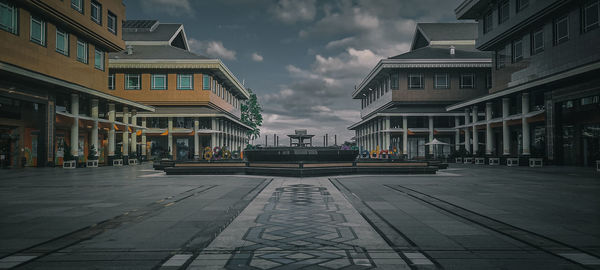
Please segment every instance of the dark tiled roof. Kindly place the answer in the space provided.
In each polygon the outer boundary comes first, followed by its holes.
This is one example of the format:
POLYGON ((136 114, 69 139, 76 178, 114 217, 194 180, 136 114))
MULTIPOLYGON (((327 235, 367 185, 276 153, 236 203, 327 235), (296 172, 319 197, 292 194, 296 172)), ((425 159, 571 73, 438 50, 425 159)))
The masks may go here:
MULTIPOLYGON (((160 23, 151 31, 146 30, 146 28, 135 28, 141 30, 136 32, 134 31, 128 31, 125 29, 122 34, 123 40, 128 41, 168 41, 175 35, 177 31, 183 24, 167 23, 160 23)), ((128 24, 129 20, 123 24, 125 25, 128 24)))
POLYGON ((388 59, 463 59, 486 58, 491 58, 491 52, 479 51, 475 50, 473 46, 455 46, 455 54, 451 56, 449 46, 441 46, 429 47, 429 46, 410 51, 406 53, 391 57, 388 59))
POLYGON ((212 59, 205 56, 195 54, 189 51, 168 45, 133 45, 133 54, 129 55, 124 51, 113 53, 109 53, 109 58, 112 59, 212 59))
POLYGON ((477 23, 418 23, 417 27, 421 29, 423 33, 430 41, 453 40, 473 40, 477 39, 477 23))

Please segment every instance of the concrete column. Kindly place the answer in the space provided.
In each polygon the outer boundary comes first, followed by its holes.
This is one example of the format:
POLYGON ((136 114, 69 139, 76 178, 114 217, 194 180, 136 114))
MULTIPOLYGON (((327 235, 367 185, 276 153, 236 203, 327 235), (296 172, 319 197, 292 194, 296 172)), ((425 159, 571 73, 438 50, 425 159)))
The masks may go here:
MULTIPOLYGON (((429 138, 429 142, 431 142, 434 138, 434 121, 433 116, 428 116, 429 138)), ((434 149, 434 145, 429 145, 429 153, 432 154, 433 154, 434 149)))
POLYGON ((122 149, 122 153, 123 157, 125 157, 129 155, 129 133, 128 129, 129 121, 129 111, 127 107, 123 107, 123 116, 122 120, 125 127, 123 131, 122 149))
POLYGON ((407 118, 406 116, 402 116, 403 126, 403 151, 402 149, 404 155, 407 155, 408 149, 408 133, 407 118))
POLYGON ((73 122, 71 126, 71 137, 70 141, 71 153, 76 159, 77 161, 79 154, 78 148, 79 136, 79 116, 78 118, 79 112, 79 95, 77 94, 71 94, 71 113, 73 116, 73 122))
POLYGON ((217 122, 215 117, 211 118, 211 131, 212 129, 211 138, 211 143, 210 147, 213 148, 217 145, 217 132, 216 134, 217 128, 217 122))
POLYGON ((173 131, 173 119, 172 117, 168 117, 168 153, 174 158, 172 159, 176 159, 176 156, 174 155, 173 142, 172 129, 173 131))
POLYGON ((502 112, 503 122, 502 120, 503 128, 503 155, 510 155, 510 140, 509 135, 510 137, 509 129, 506 118, 509 116, 509 105, 510 99, 508 98, 503 98, 502 101, 502 112))
POLYGON ((386 130, 384 134, 384 144, 383 149, 389 149, 391 143, 390 136, 390 131, 389 133, 390 127, 390 118, 388 115, 385 119, 384 126, 384 130, 386 130))
MULTIPOLYGON (((146 144, 147 140, 145 132, 145 129, 142 129, 141 144, 141 152, 142 160, 146 160, 147 158, 147 148, 146 144)), ((141 122, 142 127, 145 128, 147 127, 146 118, 147 117, 142 117, 141 122)))
POLYGON ((475 123, 478 122, 478 108, 477 106, 473 106, 472 112, 473 132, 472 137, 473 135, 473 154, 475 154, 477 153, 479 149, 478 134, 477 128, 475 123))
MULTIPOLYGON (((131 137, 131 146, 130 144, 131 153, 137 153, 137 128, 133 128, 132 130, 131 137)), ((131 112, 131 124, 133 125, 137 125, 137 112, 134 108, 131 112)))
POLYGON ((522 147, 523 155, 529 155, 531 154, 530 149, 530 133, 529 124, 527 120, 526 114, 529 113, 529 93, 523 93, 522 96, 522 147))
POLYGON ((469 114, 469 110, 467 107, 465 110, 465 136, 464 134, 465 140, 465 150, 470 153, 472 153, 470 143, 470 133, 469 128, 468 126, 470 121, 469 114))
POLYGON ((460 123, 459 116, 455 116, 455 149, 456 151, 460 150, 460 130, 458 127, 460 123))
POLYGON ((112 104, 108 104, 108 119, 110 123, 110 126, 108 136, 108 153, 109 159, 107 164, 112 165, 112 158, 114 158, 116 142, 115 137, 115 125, 116 113, 115 104, 110 103, 112 104))
POLYGON ((487 102, 486 105, 486 142, 485 146, 486 146, 485 152, 486 150, 486 155, 491 155, 493 150, 493 142, 491 125, 490 121, 492 118, 492 102, 487 102))
POLYGON ((99 149, 100 149, 98 141, 98 117, 99 113, 98 104, 99 103, 98 99, 92 99, 91 102, 91 109, 90 116, 92 117, 94 121, 93 126, 91 132, 90 144, 93 145, 96 151, 96 157, 100 156, 99 155, 99 149))
POLYGON ((200 154, 199 137, 198 130, 199 132, 199 118, 197 117, 195 118, 194 119, 194 159, 199 159, 200 154))

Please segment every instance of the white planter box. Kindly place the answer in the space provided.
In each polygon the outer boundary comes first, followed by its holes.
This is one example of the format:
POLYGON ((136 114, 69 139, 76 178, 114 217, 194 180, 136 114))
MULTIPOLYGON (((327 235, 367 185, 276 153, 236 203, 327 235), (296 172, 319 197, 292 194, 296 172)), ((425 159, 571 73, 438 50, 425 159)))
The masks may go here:
POLYGON ((494 165, 495 166, 500 165, 500 158, 489 158, 488 160, 488 164, 490 165, 494 165))
POLYGON ((543 159, 541 158, 529 158, 529 167, 543 167, 543 159))
POLYGON ((76 160, 72 160, 70 161, 63 161, 63 168, 68 169, 75 169, 77 165, 76 160))
POLYGON ((508 158, 506 159, 507 165, 508 166, 519 166, 519 159, 517 158, 508 158))
POLYGON ((123 159, 114 159, 113 162, 113 166, 123 166, 123 159))
POLYGON ((464 160, 464 164, 472 164, 473 162, 473 158, 471 157, 465 157, 464 160))
POLYGON ((137 164, 137 159, 128 159, 128 165, 137 165, 138 163, 137 164))
POLYGON ((485 158, 475 158, 475 164, 478 165, 485 165, 485 158))
POLYGON ((463 163, 463 158, 461 157, 457 157, 456 159, 455 157, 455 162, 458 163, 463 163))
POLYGON ((86 165, 86 167, 98 167, 98 160, 87 160, 86 165))
POLYGON ((597 160, 596 163, 596 169, 599 173, 600 171, 600 160, 597 160))

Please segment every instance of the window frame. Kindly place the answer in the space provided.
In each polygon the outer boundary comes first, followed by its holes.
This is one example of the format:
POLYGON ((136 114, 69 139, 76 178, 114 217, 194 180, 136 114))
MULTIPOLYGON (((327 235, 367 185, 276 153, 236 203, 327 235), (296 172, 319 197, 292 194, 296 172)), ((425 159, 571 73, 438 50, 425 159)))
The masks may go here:
POLYGON ((522 11, 529 6, 529 0, 516 0, 516 12, 518 13, 522 11))
POLYGON ((523 52, 523 38, 521 37, 522 38, 513 41, 511 45, 512 51, 511 53, 512 63, 516 63, 522 61, 524 57, 523 52), (520 55, 517 55, 517 43, 519 47, 520 45, 520 55))
POLYGON ((508 0, 503 0, 498 2, 498 23, 499 25, 509 20, 510 18, 510 1, 508 0), (505 9, 506 13, 502 11, 504 7, 505 4, 506 6, 506 8, 505 9))
POLYGON ((177 90, 194 90, 193 74, 187 73, 180 73, 182 74, 177 74, 177 90), (183 88, 181 85, 181 78, 185 76, 189 76, 190 80, 190 84, 189 88, 183 88))
POLYGON ((483 22, 483 33, 485 34, 491 32, 493 29, 493 10, 489 10, 485 15, 484 13, 483 22))
POLYGON ((160 74, 152 74, 151 77, 151 90, 167 90, 168 86, 168 75, 166 74, 162 74, 162 73, 160 74), (155 82, 155 78, 157 78, 160 76, 164 77, 164 86, 163 88, 159 87, 156 86, 155 82))
POLYGON ((553 21, 553 37, 554 45, 558 45, 568 41, 570 40, 569 19, 568 13, 567 15, 562 16, 557 19, 553 21), (558 24, 563 21, 565 21, 566 19, 566 36, 565 36, 561 38, 558 37, 558 24))
POLYGON ((107 10, 107 30, 115 35, 117 35, 118 28, 117 17, 116 15, 109 10, 107 10), (115 27, 111 28, 111 19, 115 20, 114 21, 113 26, 115 27))
POLYGON ((545 28, 541 27, 531 33, 531 45, 530 54, 532 55, 536 55, 544 51, 545 50, 545 46, 544 29, 545 28), (539 33, 541 33, 541 47, 536 47, 536 35, 539 33))
POLYGON ((81 13, 82 14, 84 14, 84 0, 75 0, 79 2, 79 7, 75 6, 73 2, 74 0, 72 0, 71 1, 71 7, 75 10, 81 13))
POLYGON ((424 89, 424 75, 421 73, 412 73, 408 74, 408 88, 409 90, 414 89, 424 89), (412 80, 413 77, 418 77, 420 81, 420 83, 418 87, 413 87, 412 80))
POLYGON ((19 28, 19 9, 14 5, 9 4, 8 2, 0 1, 0 5, 5 5, 6 7, 11 9, 12 18, 11 19, 12 28, 8 26, 4 26, 0 25, 0 29, 18 36, 19 32, 18 33, 19 28))
POLYGON ((108 89, 111 90, 115 90, 115 75, 116 74, 112 73, 108 75, 108 89))
POLYGON ((70 40, 69 33, 57 27, 56 30, 56 38, 55 51, 63 55, 68 56, 70 55, 69 46, 70 48, 70 40), (62 49, 58 47, 59 33, 61 33, 65 36, 63 38, 65 47, 66 48, 62 49))
POLYGON ((495 53, 495 62, 496 70, 498 70, 502 69, 506 67, 507 52, 506 46, 502 46, 502 49, 496 50, 495 53), (501 52, 505 53, 503 54, 499 53, 501 52))
POLYGON ((434 75, 434 88, 437 89, 449 89, 450 87, 450 81, 449 74, 447 73, 437 73, 435 74, 434 75), (438 85, 438 77, 443 77, 441 76, 445 77, 446 83, 445 81, 445 85, 438 85))
POLYGON ((460 74, 460 80, 459 85, 460 89, 475 89, 475 74, 473 73, 462 73, 464 74, 460 74), (465 84, 464 81, 464 77, 465 77, 470 75, 472 84, 470 86, 465 84))
POLYGON ((89 63, 89 44, 85 41, 82 40, 78 38, 77 40, 76 53, 76 60, 82 63, 87 64, 89 63), (82 44, 84 45, 85 53, 85 58, 80 58, 79 51, 79 45, 82 44))
POLYGON ((491 89, 493 85, 492 78, 492 74, 491 72, 487 72, 486 75, 486 89, 491 89))
POLYGON ((90 16, 91 20, 98 24, 98 25, 102 25, 102 4, 97 1, 94 0, 90 0, 90 16), (98 10, 98 19, 95 19, 93 15, 94 15, 93 11, 95 5, 98 10))
POLYGON ((202 90, 211 90, 211 87, 210 76, 206 74, 204 74, 202 78, 203 78, 203 82, 201 83, 203 83, 202 90))
POLYGON ((29 40, 34 43, 45 47, 47 43, 46 30, 46 22, 42 19, 40 19, 35 16, 31 15, 30 18, 30 36, 29 40), (33 22, 39 23, 40 27, 40 34, 41 36, 39 41, 34 39, 32 31, 33 29, 33 22))
POLYGON ((127 90, 141 90, 142 83, 141 78, 141 74, 137 73, 129 73, 124 75, 124 89, 127 90), (138 80, 137 86, 129 87, 128 84, 129 78, 133 78, 131 77, 137 77, 137 82, 138 80))
POLYGON ((95 45, 94 52, 94 68, 104 71, 105 69, 105 52, 101 50, 96 46, 95 45), (97 62, 97 58, 96 57, 99 52, 101 56, 101 65, 102 66, 98 67, 97 62))
POLYGON ((399 90, 400 88, 399 78, 399 74, 395 72, 390 75, 390 86, 391 90, 399 90))
POLYGON ((581 29, 582 33, 586 33, 596 29, 600 28, 600 0, 591 0, 593 1, 588 1, 582 5, 581 10, 581 29), (593 24, 590 26, 586 25, 586 20, 587 16, 586 9, 594 5, 596 5, 596 11, 598 20, 593 24))

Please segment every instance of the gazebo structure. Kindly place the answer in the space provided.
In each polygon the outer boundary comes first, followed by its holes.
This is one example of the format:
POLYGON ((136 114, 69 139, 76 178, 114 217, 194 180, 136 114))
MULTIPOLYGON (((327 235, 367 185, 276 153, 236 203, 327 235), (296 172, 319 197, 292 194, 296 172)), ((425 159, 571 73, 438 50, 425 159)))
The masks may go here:
POLYGON ((290 139, 290 146, 293 147, 312 147, 312 137, 315 135, 309 135, 308 136, 306 129, 301 130, 295 130, 295 134, 287 135, 290 139), (305 140, 307 139, 309 140, 308 144, 303 141, 305 140))

